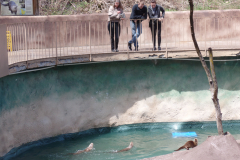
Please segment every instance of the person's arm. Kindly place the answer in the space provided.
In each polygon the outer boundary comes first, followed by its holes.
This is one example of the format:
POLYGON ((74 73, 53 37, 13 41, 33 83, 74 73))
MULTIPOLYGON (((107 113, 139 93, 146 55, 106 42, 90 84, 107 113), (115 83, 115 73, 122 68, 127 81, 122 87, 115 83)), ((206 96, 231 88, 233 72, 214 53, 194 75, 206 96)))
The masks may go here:
POLYGON ((131 19, 141 19, 142 15, 137 15, 136 13, 138 5, 134 5, 132 9, 132 14, 131 19))
POLYGON ((120 15, 120 19, 123 20, 125 19, 125 12, 124 14, 123 9, 120 9, 121 13, 122 14, 118 14, 120 15))
POLYGON ((144 13, 141 17, 141 19, 144 19, 142 20, 147 19, 147 7, 145 5, 144 7, 143 10, 144 8, 144 13))
POLYGON ((165 11, 164 8, 160 6, 160 10, 162 13, 162 14, 163 19, 165 15, 165 11))
POLYGON ((114 13, 114 8, 111 6, 109 9, 108 16, 111 18, 115 18, 119 15, 116 13, 114 13))
POLYGON ((149 19, 153 18, 152 13, 152 9, 149 7, 148 6, 148 11, 149 19))

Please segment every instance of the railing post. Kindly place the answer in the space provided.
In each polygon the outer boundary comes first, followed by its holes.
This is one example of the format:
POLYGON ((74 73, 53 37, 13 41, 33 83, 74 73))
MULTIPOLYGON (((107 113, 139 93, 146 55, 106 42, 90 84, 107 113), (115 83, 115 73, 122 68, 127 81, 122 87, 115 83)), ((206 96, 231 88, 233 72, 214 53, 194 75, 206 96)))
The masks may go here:
POLYGON ((154 51, 154 37, 155 39, 154 35, 155 37, 154 32, 155 27, 154 29, 155 25, 154 27, 154 21, 152 19, 150 23, 152 23, 152 47, 153 45, 152 51, 154 51))
POLYGON ((57 48, 58 50, 57 45, 57 24, 56 23, 58 22, 55 22, 55 31, 56 45, 56 66, 58 63, 58 57, 57 48))
MULTIPOLYGON (((127 47, 128 61, 129 59, 129 48, 127 47)), ((126 27, 127 31, 127 44, 128 42, 128 27, 126 27)))
POLYGON ((205 20, 205 52, 207 58, 207 54, 206 41, 206 17, 205 20))
POLYGON ((78 48, 78 56, 80 54, 79 49, 80 44, 79 35, 79 21, 77 21, 77 42, 78 46, 77 44, 78 48))
MULTIPOLYGON (((165 31, 166 35, 166 54, 168 60, 168 33, 169 32, 165 31)), ((163 28, 166 29, 166 27, 163 28)), ((165 24, 167 24, 166 22, 165 24)))
POLYGON ((29 34, 28 31, 29 31, 27 27, 26 28, 26 23, 25 26, 25 41, 27 53, 26 57, 27 55, 27 60, 26 61, 28 64, 28 45, 27 40, 28 42, 27 38, 29 34))
POLYGON ((137 51, 138 45, 138 41, 137 32, 137 28, 138 20, 136 20, 135 25, 135 32, 136 40, 135 45, 136 43, 135 50, 136 51, 137 51))
POLYGON ((74 31, 73 29, 74 37, 74 44, 73 42, 74 46, 74 52, 73 52, 75 56, 76 46, 76 31, 75 26, 76 24, 74 20, 73 25, 74 31))
POLYGON ((89 40, 90 54, 90 61, 92 61, 91 48, 91 21, 89 21, 89 40))

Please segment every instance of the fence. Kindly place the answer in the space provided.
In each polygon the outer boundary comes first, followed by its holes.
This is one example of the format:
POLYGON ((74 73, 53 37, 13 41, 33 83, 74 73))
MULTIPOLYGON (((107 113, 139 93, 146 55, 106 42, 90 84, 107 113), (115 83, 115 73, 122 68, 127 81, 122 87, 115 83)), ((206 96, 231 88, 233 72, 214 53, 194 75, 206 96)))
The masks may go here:
MULTIPOLYGON (((12 51, 8 50, 9 64, 37 59, 78 55, 84 55, 89 54, 92 61, 91 56, 95 54, 112 53, 110 36, 108 29, 108 21, 102 20, 95 21, 84 20, 80 21, 67 21, 45 22, 24 23, 12 24, 7 24, 7 31, 10 31, 12 36, 12 51)), ((194 50, 190 31, 189 18, 165 18, 161 23, 161 51, 154 51, 153 48, 151 29, 149 27, 149 20, 144 20, 142 23, 141 35, 137 39, 139 46, 138 51, 128 49, 128 41, 133 38, 129 19, 127 19, 120 21, 121 30, 119 40, 118 52, 128 54, 127 59, 133 59, 136 53, 142 54, 147 53, 162 53, 164 58, 169 58, 173 52, 194 50)), ((240 41, 240 28, 238 27, 240 23, 240 17, 215 17, 213 18, 195 18, 194 21, 196 38, 202 51, 206 51, 208 47, 212 47, 214 49, 239 49, 240 41)))

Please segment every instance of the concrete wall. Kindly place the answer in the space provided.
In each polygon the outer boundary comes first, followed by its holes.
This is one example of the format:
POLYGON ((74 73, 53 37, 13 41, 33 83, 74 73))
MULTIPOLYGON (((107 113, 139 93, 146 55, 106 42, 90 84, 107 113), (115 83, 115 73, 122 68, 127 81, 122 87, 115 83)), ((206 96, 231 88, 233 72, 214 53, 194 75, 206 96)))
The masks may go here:
MULTIPOLYGON (((93 128, 100 127, 115 126, 125 124, 152 122, 172 122, 195 121, 215 121, 215 110, 211 98, 207 78, 200 62, 190 61, 159 60, 156 65, 150 60, 144 61, 111 62, 107 63, 85 64, 74 66, 55 67, 51 69, 8 76, 0 79, 0 157, 8 152, 13 148, 28 142, 35 141, 43 138, 56 136, 62 134, 77 132, 93 128)), ((240 63, 237 61, 233 62, 215 62, 215 67, 219 85, 219 97, 224 120, 239 120, 240 116, 240 74, 240 63)))
MULTIPOLYGON (((107 29, 107 14, 94 14, 90 15, 51 16, 24 17, 26 16, 16 17, 0 17, 0 24, 11 24, 9 29, 13 31, 18 39, 20 36, 25 37, 25 29, 27 33, 28 46, 32 49, 37 47, 39 43, 44 45, 42 46, 48 48, 56 45, 56 41, 58 43, 58 47, 71 46, 79 46, 89 45, 89 37, 91 37, 91 45, 105 45, 110 44, 110 40, 107 29), (14 31, 11 27, 15 26, 17 24, 25 25, 20 27, 21 32, 14 31), (100 41, 98 41, 98 34, 99 32, 100 41), (91 25, 89 28, 89 21, 91 25), (32 35, 30 33, 32 29, 32 35)), ((222 40, 231 39, 236 40, 240 35, 240 28, 238 27, 240 23, 240 10, 223 10, 221 11, 194 11, 195 25, 195 32, 198 41, 222 40)), ((189 11, 183 11, 181 12, 166 12, 165 20, 162 25, 162 42, 171 42, 180 41, 182 42, 191 41, 189 22, 189 11)), ((127 19, 123 21, 121 25, 122 29, 120 39, 120 44, 127 44, 127 40, 130 40, 131 36, 131 31, 129 21, 130 13, 126 13, 127 19)), ((150 30, 148 26, 148 20, 143 22, 143 33, 140 40, 143 43, 151 43, 152 39, 150 30)), ((23 49, 23 45, 20 45, 19 49, 23 49)))
POLYGON ((9 74, 8 60, 7 47, 7 43, 6 32, 7 30, 6 25, 0 25, 0 43, 1 41, 0 46, 0 78, 5 76, 9 74))

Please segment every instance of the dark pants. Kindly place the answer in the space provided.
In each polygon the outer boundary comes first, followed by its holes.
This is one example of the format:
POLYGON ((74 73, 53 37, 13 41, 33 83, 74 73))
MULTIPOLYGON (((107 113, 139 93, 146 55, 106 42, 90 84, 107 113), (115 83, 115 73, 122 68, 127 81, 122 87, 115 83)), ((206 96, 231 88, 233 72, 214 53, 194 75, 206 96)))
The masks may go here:
POLYGON ((153 37, 152 36, 154 47, 156 47, 156 32, 158 29, 158 36, 157 34, 158 40, 158 47, 160 47, 161 43, 161 22, 155 20, 155 21, 150 20, 149 25, 149 26, 151 30, 152 35, 153 37))
POLYGON ((112 51, 114 49, 118 49, 119 38, 121 29, 120 27, 120 23, 119 22, 108 22, 108 29, 111 39, 111 47, 112 51), (111 27, 110 28, 110 23, 111 23, 111 27), (114 41, 114 37, 115 35, 115 39, 114 41))

